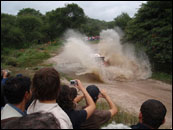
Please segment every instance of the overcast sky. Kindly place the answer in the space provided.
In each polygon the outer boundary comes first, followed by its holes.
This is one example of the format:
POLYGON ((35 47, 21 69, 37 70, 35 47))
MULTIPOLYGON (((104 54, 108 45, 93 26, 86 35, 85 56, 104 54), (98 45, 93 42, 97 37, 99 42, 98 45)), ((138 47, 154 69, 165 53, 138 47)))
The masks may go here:
POLYGON ((146 1, 1 1, 1 13, 6 13, 16 15, 19 11, 20 10, 24 8, 33 8, 40 11, 43 15, 44 14, 49 11, 53 10, 60 7, 64 7, 65 5, 66 4, 71 3, 75 3, 77 4, 84 10, 85 14, 86 15, 91 18, 108 21, 112 21, 112 20, 123 12, 124 12, 128 13, 130 17, 133 17, 136 12, 137 14, 137 12, 140 7, 142 3, 146 3, 146 1))

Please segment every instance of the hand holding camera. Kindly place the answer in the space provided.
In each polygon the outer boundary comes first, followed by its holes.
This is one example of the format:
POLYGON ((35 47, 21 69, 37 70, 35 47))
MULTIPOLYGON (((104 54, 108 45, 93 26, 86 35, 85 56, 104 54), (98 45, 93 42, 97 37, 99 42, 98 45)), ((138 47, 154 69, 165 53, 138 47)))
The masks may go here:
POLYGON ((70 80, 70 84, 75 86, 76 87, 80 90, 82 90, 84 88, 81 82, 79 81, 81 80, 76 80, 78 79, 74 80, 70 80))
POLYGON ((8 70, 2 70, 1 74, 3 78, 6 78, 10 76, 10 71, 8 70))

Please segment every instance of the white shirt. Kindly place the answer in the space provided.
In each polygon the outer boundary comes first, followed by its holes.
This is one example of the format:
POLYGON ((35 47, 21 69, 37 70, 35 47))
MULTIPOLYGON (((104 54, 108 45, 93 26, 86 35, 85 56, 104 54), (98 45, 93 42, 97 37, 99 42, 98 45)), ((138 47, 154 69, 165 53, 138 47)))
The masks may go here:
POLYGON ((68 116, 57 103, 48 104, 44 103, 39 103, 41 102, 37 100, 34 107, 34 103, 33 105, 34 101, 32 103, 29 107, 27 111, 27 114, 29 114, 37 112, 50 112, 57 118, 60 123, 61 129, 73 129, 72 124, 69 117, 68 116))
POLYGON ((13 117, 22 117, 23 115, 16 110, 8 104, 4 105, 6 106, 1 110, 1 120, 13 117))

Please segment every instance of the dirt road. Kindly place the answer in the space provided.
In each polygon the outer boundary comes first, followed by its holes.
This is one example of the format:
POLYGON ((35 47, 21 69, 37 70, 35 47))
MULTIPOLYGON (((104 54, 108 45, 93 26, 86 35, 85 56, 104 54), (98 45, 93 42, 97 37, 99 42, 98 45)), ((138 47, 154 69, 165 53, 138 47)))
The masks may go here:
MULTIPOLYGON (((81 80, 85 87, 89 85, 93 84, 97 85, 100 89, 102 89, 106 90, 115 103, 126 111, 138 115, 141 104, 148 99, 155 99, 160 101, 165 105, 167 109, 166 122, 165 124, 160 127, 163 128, 172 128, 172 85, 166 84, 162 82, 155 80, 150 79, 137 81, 123 82, 117 81, 113 84, 100 83, 100 82, 93 80, 93 77, 89 75, 87 76, 80 76, 70 75, 70 74, 67 76, 74 78, 74 79, 77 78, 81 80)), ((62 62, 60 61, 65 59, 59 59, 58 56, 56 56, 51 58, 46 62, 53 63, 57 63, 62 62)), ((70 83, 67 81, 62 81, 65 82, 68 84, 70 83)))

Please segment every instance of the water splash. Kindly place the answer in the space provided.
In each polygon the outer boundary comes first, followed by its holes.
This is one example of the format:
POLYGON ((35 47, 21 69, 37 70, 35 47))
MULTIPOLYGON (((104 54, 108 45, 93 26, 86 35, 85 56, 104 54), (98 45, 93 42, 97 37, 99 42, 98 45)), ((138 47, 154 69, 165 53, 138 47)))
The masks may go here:
POLYGON ((121 81, 129 81, 149 78, 151 75, 151 69, 149 61, 147 56, 144 52, 136 53, 135 50, 134 46, 130 44, 122 44, 120 40, 120 36, 119 35, 115 30, 110 29, 108 30, 103 30, 100 34, 101 41, 97 44, 99 45, 92 45, 83 39, 86 37, 79 33, 72 30, 69 30, 66 34, 66 42, 64 43, 64 47, 62 52, 59 56, 59 59, 57 59, 57 63, 55 67, 58 71, 67 72, 72 72, 76 74, 77 75, 81 75, 92 74, 100 80, 104 82, 109 82, 118 80, 121 81), (110 65, 106 66, 98 61, 92 55, 96 53, 99 53, 100 55, 105 57, 105 61, 110 65))

